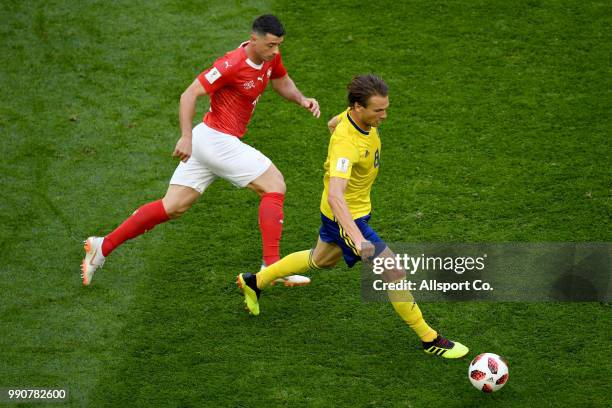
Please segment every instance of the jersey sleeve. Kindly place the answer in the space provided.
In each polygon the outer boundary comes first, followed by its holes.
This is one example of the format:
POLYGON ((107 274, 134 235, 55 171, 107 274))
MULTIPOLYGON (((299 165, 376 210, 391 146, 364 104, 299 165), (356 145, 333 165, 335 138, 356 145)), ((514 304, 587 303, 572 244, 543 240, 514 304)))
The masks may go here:
POLYGON ((211 67, 199 74, 197 78, 206 91, 206 93, 210 95, 227 84, 231 80, 234 73, 232 67, 234 66, 229 61, 227 57, 221 57, 215 61, 211 67))
POLYGON ((359 152, 357 147, 349 140, 345 137, 334 133, 330 142, 329 157, 329 171, 330 177, 338 177, 346 179, 350 179, 353 164, 357 163, 359 159, 359 152))
POLYGON ((280 53, 275 57, 275 63, 274 63, 270 79, 275 79, 284 77, 287 73, 287 71, 282 62, 282 59, 280 53))

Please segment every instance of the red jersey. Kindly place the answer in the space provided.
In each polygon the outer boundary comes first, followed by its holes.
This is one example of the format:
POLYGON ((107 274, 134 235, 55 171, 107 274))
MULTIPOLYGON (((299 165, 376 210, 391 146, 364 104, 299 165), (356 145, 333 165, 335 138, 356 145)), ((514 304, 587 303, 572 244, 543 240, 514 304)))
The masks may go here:
POLYGON ((210 110, 205 115, 203 120, 206 125, 218 131, 236 136, 240 138, 244 135, 260 95, 263 93, 270 79, 281 78, 287 74, 279 53, 270 61, 265 61, 258 65, 248 58, 245 47, 249 42, 244 42, 241 46, 215 61, 211 67, 203 72, 197 77, 210 98, 210 110))

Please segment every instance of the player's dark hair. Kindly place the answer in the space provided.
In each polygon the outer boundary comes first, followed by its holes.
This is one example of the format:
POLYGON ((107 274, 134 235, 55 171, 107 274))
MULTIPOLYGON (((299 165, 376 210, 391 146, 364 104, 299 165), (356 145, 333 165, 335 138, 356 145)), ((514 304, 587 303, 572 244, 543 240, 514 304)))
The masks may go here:
POLYGON ((285 30, 282 24, 278 18, 271 14, 267 14, 257 17, 253 22, 252 27, 252 31, 259 35, 265 36, 268 33, 272 34, 278 37, 281 37, 285 35, 285 30))
POLYGON ((347 86, 349 107, 354 107, 355 103, 358 103, 365 108, 371 96, 377 95, 383 97, 388 95, 388 85, 379 77, 372 74, 368 74, 366 75, 361 75, 355 76, 347 86))

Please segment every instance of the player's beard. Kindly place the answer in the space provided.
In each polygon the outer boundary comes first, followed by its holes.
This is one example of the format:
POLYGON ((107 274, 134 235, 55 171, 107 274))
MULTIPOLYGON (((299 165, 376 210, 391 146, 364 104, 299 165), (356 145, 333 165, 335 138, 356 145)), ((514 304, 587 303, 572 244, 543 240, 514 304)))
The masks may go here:
POLYGON ((375 120, 373 125, 370 125, 374 127, 379 127, 385 119, 384 119, 380 118, 382 119, 377 119, 375 120))
POLYGON ((381 124, 383 120, 381 119, 374 119, 366 123, 368 127, 377 127, 381 124))

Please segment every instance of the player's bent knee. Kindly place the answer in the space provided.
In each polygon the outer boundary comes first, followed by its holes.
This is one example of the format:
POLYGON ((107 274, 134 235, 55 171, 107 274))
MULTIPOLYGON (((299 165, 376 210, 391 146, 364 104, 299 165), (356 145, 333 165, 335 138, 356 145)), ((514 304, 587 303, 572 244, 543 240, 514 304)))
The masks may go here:
POLYGON ((339 259, 338 259, 334 257, 324 256, 318 257, 315 255, 312 260, 316 267, 322 269, 328 269, 332 268, 337 264, 339 259))
POLYGON ((276 186, 276 191, 274 192, 285 194, 286 192, 286 185, 283 178, 281 174, 281 178, 278 182, 276 186))
POLYGON ((183 215, 198 199, 201 193, 190 187, 171 184, 165 196, 163 197, 162 202, 167 215, 171 219, 177 218, 183 215))
POLYGON ((246 186, 261 196, 268 193, 275 193, 286 194, 286 187, 283 175, 272 163, 269 168, 261 175, 246 186))
POLYGON ((167 214, 170 219, 174 219, 178 218, 184 214, 187 210, 188 209, 184 208, 171 207, 170 209, 166 209, 167 214))
POLYGON ((286 186, 283 174, 273 164, 267 171, 264 185, 262 186, 265 193, 280 193, 284 194, 286 191, 286 186))
POLYGON ((170 219, 174 219, 178 218, 188 211, 191 207, 193 203, 191 202, 183 202, 171 200, 166 200, 165 198, 161 201, 163 202, 166 213, 170 219))
POLYGON ((337 261, 331 261, 327 260, 320 263, 315 263, 319 268, 324 269, 330 269, 334 267, 337 263, 337 261))
POLYGON ((286 186, 283 175, 277 170, 277 171, 273 178, 267 183, 263 187, 264 193, 277 193, 286 194, 286 186))
POLYGON ((395 282, 406 278, 406 271, 403 269, 398 268, 394 268, 389 270, 384 271, 382 275, 384 280, 387 282, 395 282))

